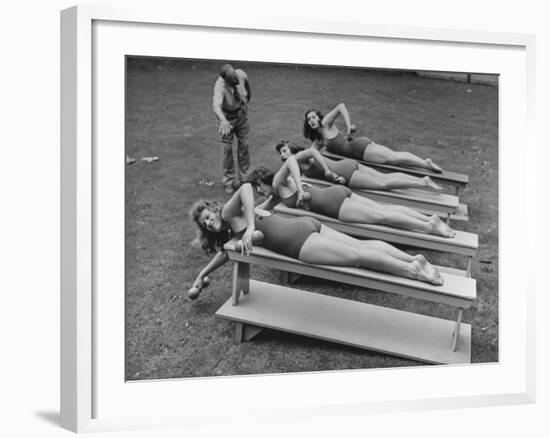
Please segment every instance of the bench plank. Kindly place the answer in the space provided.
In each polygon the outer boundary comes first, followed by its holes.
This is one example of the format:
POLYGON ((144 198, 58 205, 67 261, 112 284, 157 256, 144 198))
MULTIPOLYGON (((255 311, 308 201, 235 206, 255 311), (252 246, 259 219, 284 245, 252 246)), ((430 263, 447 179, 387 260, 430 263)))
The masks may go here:
MULTIPOLYGON (((415 189, 403 189, 384 191, 378 190, 356 189, 352 189, 353 192, 359 195, 367 197, 372 200, 389 204, 402 205, 413 208, 430 210, 442 214, 455 213, 459 205, 458 196, 415 189)), ((309 183, 317 187, 325 187, 333 185, 330 182, 318 179, 302 177, 302 181, 309 183)))
MULTIPOLYGON (((469 221, 468 210, 467 205, 459 203, 458 207, 456 211, 450 215, 450 219, 454 220, 467 222, 469 221)), ((414 208, 420 212, 429 215, 437 215, 444 219, 447 219, 447 215, 441 212, 428 209, 420 208, 414 208)))
MULTIPOLYGON (((394 165, 369 162, 359 160, 355 160, 359 163, 387 173, 392 172, 401 172, 421 177, 424 176, 430 176, 434 181, 448 184, 457 187, 465 187, 469 182, 469 178, 467 174, 458 173, 445 170, 440 173, 425 169, 408 167, 403 167, 394 165)), ((331 153, 325 150, 321 151, 321 152, 325 157, 336 160, 340 160, 348 157, 345 157, 331 153)))
POLYGON ((230 298, 216 313, 217 317, 256 326, 274 329, 324 340, 435 364, 469 363, 471 359, 471 325, 462 323, 456 351, 450 351, 450 340, 456 322, 427 316, 309 292, 252 280, 250 284, 250 294, 243 298, 238 306, 233 306, 230 298))
POLYGON ((447 252, 469 256, 474 256, 478 248, 478 237, 476 234, 460 231, 456 231, 455 237, 451 238, 447 238, 430 234, 404 230, 396 228, 379 225, 355 223, 348 223, 312 212, 302 209, 294 208, 290 208, 281 203, 274 207, 275 212, 287 217, 301 217, 306 216, 314 218, 331 227, 346 234, 371 239, 378 239, 394 243, 447 252))
POLYGON ((395 276, 381 272, 364 269, 323 265, 313 265, 304 263, 296 259, 288 257, 282 255, 258 246, 254 246, 254 251, 248 256, 235 251, 235 240, 227 242, 224 247, 227 251, 230 260, 250 264, 266 266, 284 271, 293 272, 305 275, 382 291, 442 303, 461 308, 469 308, 476 296, 476 279, 453 275, 443 272, 441 274, 445 283, 441 286, 432 285, 421 281, 395 276))

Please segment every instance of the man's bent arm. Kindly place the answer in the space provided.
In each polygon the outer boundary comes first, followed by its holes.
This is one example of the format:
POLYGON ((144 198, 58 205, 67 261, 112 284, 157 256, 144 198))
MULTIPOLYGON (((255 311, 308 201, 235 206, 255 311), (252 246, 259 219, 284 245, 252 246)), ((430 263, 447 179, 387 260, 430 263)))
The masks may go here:
POLYGON ((212 108, 214 113, 220 122, 228 122, 222 110, 223 98, 223 90, 218 81, 214 87, 213 102, 212 108))

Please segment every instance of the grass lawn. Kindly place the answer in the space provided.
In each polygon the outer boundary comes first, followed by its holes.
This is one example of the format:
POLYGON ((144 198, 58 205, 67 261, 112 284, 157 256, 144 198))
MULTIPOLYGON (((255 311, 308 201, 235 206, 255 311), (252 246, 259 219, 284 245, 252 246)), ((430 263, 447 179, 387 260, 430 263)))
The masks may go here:
MULTIPOLYGON (((126 153, 138 161, 126 167, 126 378, 130 380, 388 367, 417 366, 418 362, 269 330, 264 331, 250 342, 234 346, 232 325, 213 316, 231 294, 232 264, 227 264, 211 275, 211 284, 196 301, 190 301, 185 294, 198 272, 211 258, 192 245, 197 231, 188 216, 189 207, 199 198, 226 200, 221 183, 221 151, 211 106, 213 85, 222 62, 143 59, 129 59, 127 76, 126 153), (159 156, 159 161, 151 163, 141 162, 142 157, 159 156)), ((251 168, 262 165, 275 170, 281 163, 273 147, 279 139, 293 140, 304 146, 308 145, 301 133, 304 112, 312 106, 326 112, 339 102, 345 102, 358 129, 357 135, 367 135, 379 143, 432 158, 444 168, 470 175, 470 185, 460 193, 461 201, 469 206, 470 222, 454 222, 455 228, 479 234, 480 248, 473 264, 473 276, 477 281, 478 300, 464 313, 464 321, 472 325, 472 362, 495 362, 498 358, 498 87, 420 77, 407 73, 320 67, 234 63, 248 73, 252 89, 249 118, 251 126, 250 140, 251 168)), ((380 292, 304 277, 295 284, 298 288, 449 319, 454 319, 455 310, 450 307, 380 292)), ((421 250, 434 264, 465 267, 463 257, 421 250)), ((252 267, 253 278, 277 282, 277 271, 252 267)))

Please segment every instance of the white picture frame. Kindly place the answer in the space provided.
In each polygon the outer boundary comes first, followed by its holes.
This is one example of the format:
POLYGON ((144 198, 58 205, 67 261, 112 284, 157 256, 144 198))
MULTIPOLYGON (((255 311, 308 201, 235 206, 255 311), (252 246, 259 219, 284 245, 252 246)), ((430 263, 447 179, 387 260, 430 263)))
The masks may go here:
MULTIPOLYGON (((534 401, 534 335, 535 317, 531 267, 520 263, 513 272, 508 268, 515 252, 534 246, 534 229, 525 230, 524 240, 508 232, 534 213, 527 208, 514 210, 508 201, 517 198, 524 199, 525 205, 534 205, 535 176, 523 163, 508 156, 505 148, 520 140, 527 153, 535 149, 532 126, 534 106, 534 37, 530 35, 382 26, 360 23, 314 22, 303 19, 243 18, 232 22, 229 30, 222 17, 176 12, 80 6, 62 11, 61 54, 62 103, 61 224, 62 243, 61 304, 61 426, 77 432, 228 422, 237 414, 259 419, 285 415, 295 418, 358 413, 529 403, 534 401), (117 327, 124 290, 116 273, 120 266, 120 246, 109 250, 116 261, 104 261, 102 256, 106 241, 98 241, 98 235, 123 241, 123 220, 105 221, 98 212, 102 204, 119 212, 123 165, 116 152, 123 150, 125 144, 113 143, 116 158, 110 163, 97 150, 97 141, 107 141, 120 126, 120 98, 110 108, 119 115, 106 124, 102 118, 103 101, 97 89, 110 90, 111 95, 120 97, 122 53, 182 57, 182 52, 164 40, 171 31, 170 38, 189 38, 188 31, 214 38, 225 33, 237 39, 250 37, 284 39, 286 44, 311 37, 356 44, 406 45, 424 51, 427 60, 431 51, 437 51, 431 70, 470 71, 501 74, 500 142, 501 244, 501 339, 499 363, 462 367, 435 367, 389 370, 396 389, 377 397, 374 378, 382 385, 387 376, 376 370, 299 375, 177 380, 173 382, 147 382, 126 384, 117 377, 124 344, 107 345, 103 330, 117 327), (450 46, 467 56, 469 52, 492 53, 494 63, 482 56, 471 56, 470 64, 459 58, 449 59, 438 55, 450 46), (195 393, 198 406, 168 405, 185 384, 185 391, 195 393), (312 393, 292 404, 285 401, 284 390, 296 386, 305 388, 312 393), (223 410, 237 390, 243 397, 259 397, 262 407, 251 407, 238 402, 223 410), (96 295, 107 286, 116 300, 108 309, 96 295), (128 400, 156 400, 153 406, 121 408, 128 400), (368 384, 372 394, 350 392, 345 389, 368 384), (506 174, 512 166, 518 173, 519 183, 511 184, 506 174), (406 390, 398 384, 410 381, 411 372, 418 387, 406 390), (451 375, 459 384, 452 388, 436 384, 448 380, 451 375), (208 410, 200 408, 200 393, 209 401, 208 410), (516 290, 515 303, 510 303, 508 290, 516 290), (478 391, 462 382, 479 382, 478 391), (131 32, 132 38, 121 38, 117 32, 131 32), (115 363, 105 361, 106 356, 116 358, 115 363), (215 404, 206 396, 217 395, 215 404), (115 189, 106 195, 105 185, 115 189), (261 397, 269 388, 269 400, 261 397), (132 41, 132 51, 128 52, 127 42, 132 41), (429 379, 437 383, 429 389, 429 379), (474 64, 483 66, 477 70, 471 68, 474 64), (107 263, 115 274, 104 268, 107 263), (157 402, 162 397, 167 404, 157 402)), ((398 48, 403 54, 398 63, 379 57, 376 67, 420 68, 419 61, 398 48)), ((217 59, 215 49, 199 42, 185 56, 217 59)), ((357 64, 357 60, 350 61, 353 52, 343 50, 340 60, 329 60, 336 65, 357 64)), ((273 52, 271 61, 298 62, 288 51, 283 59, 273 52)), ((304 63, 327 63, 321 55, 314 54, 304 63)), ((253 50, 250 46, 247 60, 256 60, 253 50)), ((234 53, 224 58, 241 59, 242 53, 234 53)))

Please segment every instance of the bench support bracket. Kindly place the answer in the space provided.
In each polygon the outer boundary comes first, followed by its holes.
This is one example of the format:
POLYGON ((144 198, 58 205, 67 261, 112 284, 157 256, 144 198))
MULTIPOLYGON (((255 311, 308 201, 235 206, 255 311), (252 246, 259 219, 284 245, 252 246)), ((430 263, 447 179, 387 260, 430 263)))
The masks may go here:
POLYGON ((250 265, 245 263, 235 262, 234 267, 233 283, 232 298, 232 305, 237 306, 239 301, 241 292, 248 295, 249 289, 250 265))
POLYGON ((463 314, 463 309, 458 309, 457 319, 455 325, 455 327, 453 333, 451 349, 453 352, 456 351, 457 343, 459 336, 461 324, 461 322, 463 314))

